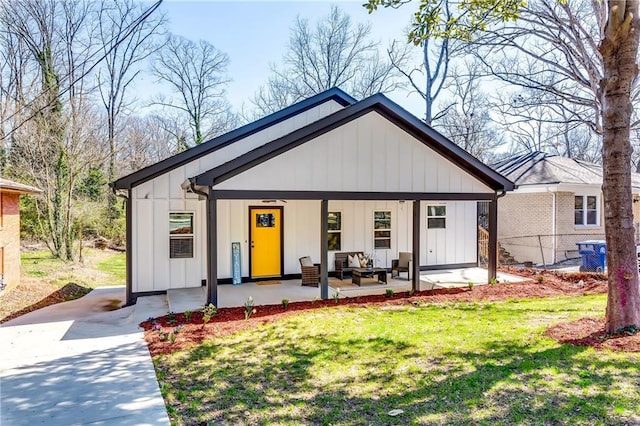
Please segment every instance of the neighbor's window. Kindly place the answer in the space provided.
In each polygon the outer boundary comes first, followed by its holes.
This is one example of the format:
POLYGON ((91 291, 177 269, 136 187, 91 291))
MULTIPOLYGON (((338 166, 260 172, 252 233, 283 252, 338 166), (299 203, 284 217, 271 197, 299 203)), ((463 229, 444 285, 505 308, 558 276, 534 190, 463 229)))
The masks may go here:
POLYGON ((194 258, 194 213, 181 212, 179 213, 170 213, 169 221, 170 227, 169 231, 170 235, 170 258, 194 258))
POLYGON ((427 208, 427 229, 446 229, 446 205, 428 205, 427 208))
POLYGON ((391 211, 374 211, 374 249, 391 249, 391 211))
POLYGON ((575 225, 598 225, 598 203, 597 196, 575 196, 575 205, 574 214, 575 212, 574 221, 575 225))
POLYGON ((341 212, 328 212, 328 251, 337 251, 341 250, 341 212))

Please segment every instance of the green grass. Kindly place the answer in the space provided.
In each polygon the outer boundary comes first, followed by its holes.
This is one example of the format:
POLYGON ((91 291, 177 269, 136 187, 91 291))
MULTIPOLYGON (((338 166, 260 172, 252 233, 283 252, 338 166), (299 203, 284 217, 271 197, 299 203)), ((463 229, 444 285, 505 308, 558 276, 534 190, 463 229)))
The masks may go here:
POLYGON ((126 282, 126 258, 125 253, 117 253, 110 256, 106 259, 97 263, 97 269, 101 271, 109 274, 112 281, 117 282, 123 284, 126 282))
POLYGON ((24 276, 37 280, 43 280, 61 287, 69 283, 73 283, 92 288, 101 286, 114 285, 125 285, 125 254, 85 248, 83 252, 84 262, 66 262, 54 257, 50 252, 45 250, 21 253, 21 269, 24 276))
POLYGON ((596 352, 589 348, 561 345, 543 336, 543 331, 551 324, 581 317, 603 315, 605 296, 582 297, 515 301, 495 303, 355 308, 339 307, 306 312, 224 338, 213 339, 188 351, 155 358, 157 374, 172 422, 179 424, 332 424, 336 425, 373 424, 620 424, 637 422, 640 403, 640 355, 626 353, 596 352), (397 418, 386 414, 393 409, 405 410, 397 418))

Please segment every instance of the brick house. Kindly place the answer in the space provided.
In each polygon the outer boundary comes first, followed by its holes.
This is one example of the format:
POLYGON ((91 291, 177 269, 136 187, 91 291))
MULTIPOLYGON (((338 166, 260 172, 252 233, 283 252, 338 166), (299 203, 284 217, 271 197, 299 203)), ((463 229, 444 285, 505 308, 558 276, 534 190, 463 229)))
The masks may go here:
POLYGON ((17 285, 20 279, 20 223, 19 198, 21 194, 38 194, 43 192, 37 188, 0 178, 0 274, 1 280, 0 289, 17 285))
MULTIPOLYGON (((602 192, 602 166, 587 162, 540 152, 535 152, 512 157, 493 165, 496 170, 516 184, 516 189, 498 200, 498 238, 500 245, 512 255, 517 262, 531 261, 537 264, 543 263, 550 264, 579 256, 576 243, 584 240, 605 239, 602 192)), ((640 222, 640 174, 633 173, 632 178, 634 221, 637 236, 640 222)))

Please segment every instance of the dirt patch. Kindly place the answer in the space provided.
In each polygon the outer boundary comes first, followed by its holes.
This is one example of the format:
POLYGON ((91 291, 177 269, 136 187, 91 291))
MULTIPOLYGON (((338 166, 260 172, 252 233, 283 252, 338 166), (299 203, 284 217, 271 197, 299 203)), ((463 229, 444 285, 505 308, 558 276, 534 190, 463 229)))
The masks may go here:
POLYGON ((104 311, 112 311, 120 309, 122 306, 122 300, 118 299, 109 299, 102 307, 104 311))
POLYGON ((63 302, 76 299, 89 293, 91 289, 74 283, 70 283, 65 285, 61 288, 51 284, 28 280, 0 294, 0 324, 17 317, 44 307, 63 302))
POLYGON ((376 295, 347 298, 340 298, 337 302, 333 299, 308 302, 290 302, 286 309, 281 305, 258 306, 250 318, 246 321, 244 307, 219 309, 217 315, 213 317, 209 323, 203 326, 201 312, 193 312, 188 322, 182 313, 142 322, 141 326, 145 329, 145 337, 152 355, 175 352, 199 343, 208 338, 223 336, 271 322, 299 311, 347 305, 355 307, 395 305, 460 302, 487 302, 527 298, 539 298, 559 296, 571 296, 606 293, 607 289, 606 277, 601 274, 584 273, 574 274, 565 274, 549 271, 540 271, 518 268, 503 268, 503 272, 515 274, 531 279, 520 283, 499 283, 470 288, 438 289, 413 293, 397 293, 389 297, 385 295, 376 295))

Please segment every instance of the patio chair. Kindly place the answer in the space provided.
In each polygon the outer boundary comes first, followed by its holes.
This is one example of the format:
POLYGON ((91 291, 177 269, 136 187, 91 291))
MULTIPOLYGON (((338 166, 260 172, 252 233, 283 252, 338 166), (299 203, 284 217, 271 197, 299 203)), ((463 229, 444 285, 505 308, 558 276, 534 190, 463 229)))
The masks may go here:
POLYGON ((391 273, 392 279, 395 275, 399 277, 401 272, 407 272, 407 280, 411 280, 412 258, 412 252, 399 252, 399 259, 392 259, 392 268, 391 273))
POLYGON ((299 258, 302 274, 302 286, 309 286, 318 287, 319 279, 319 264, 314 264, 309 256, 299 258))

